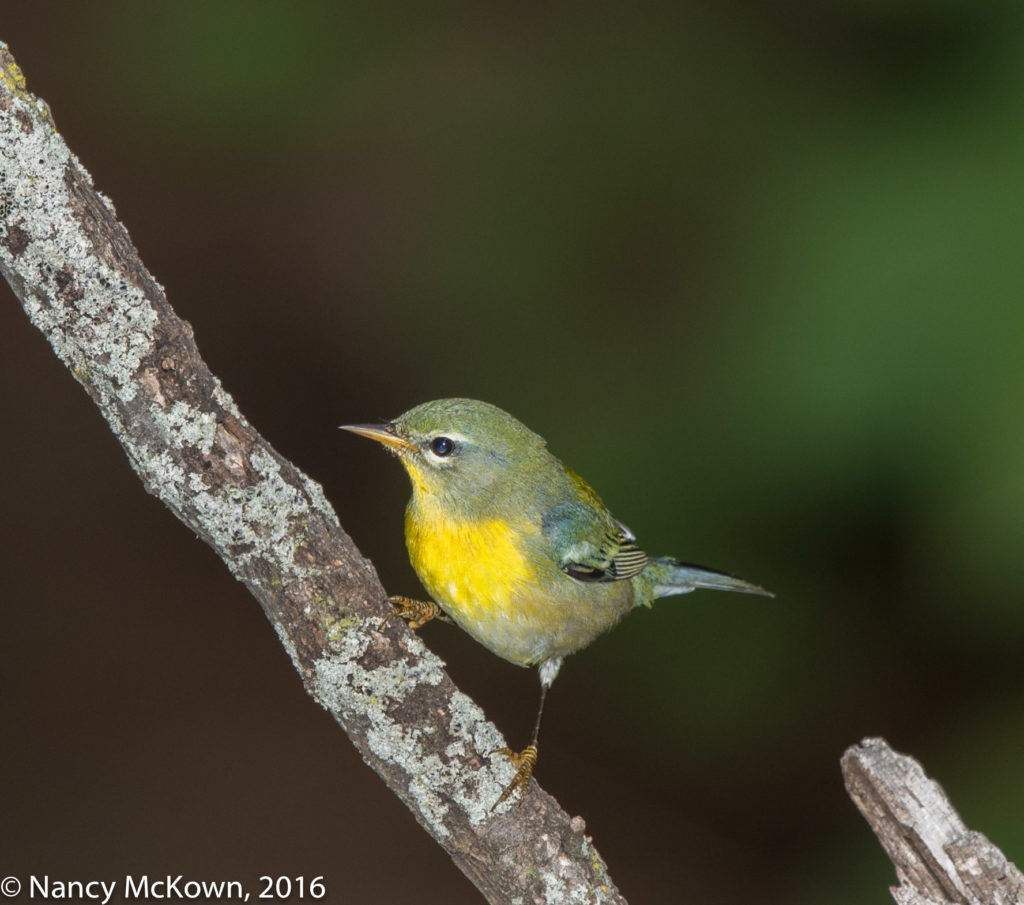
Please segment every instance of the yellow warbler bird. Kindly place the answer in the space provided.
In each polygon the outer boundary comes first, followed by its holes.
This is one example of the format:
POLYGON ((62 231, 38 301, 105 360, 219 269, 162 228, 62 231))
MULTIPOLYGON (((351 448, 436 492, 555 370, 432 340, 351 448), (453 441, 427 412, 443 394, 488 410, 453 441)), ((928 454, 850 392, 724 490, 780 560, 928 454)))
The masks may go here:
POLYGON ((537 742, 545 696, 566 656, 585 647, 639 605, 650 606, 655 599, 701 588, 771 595, 759 586, 719 572, 667 558, 648 558, 626 526, 614 518, 591 487, 550 453, 544 440, 507 413, 488 403, 466 399, 444 399, 418 405, 390 423, 346 425, 342 428, 377 441, 396 454, 411 478, 412 496, 405 517, 406 542, 413 567, 433 601, 391 597, 395 612, 416 628, 433 618, 448 616, 489 650, 518 665, 540 667, 541 697, 531 742, 522 753, 503 749, 517 767, 517 774, 496 805, 527 785, 537 758, 537 742))

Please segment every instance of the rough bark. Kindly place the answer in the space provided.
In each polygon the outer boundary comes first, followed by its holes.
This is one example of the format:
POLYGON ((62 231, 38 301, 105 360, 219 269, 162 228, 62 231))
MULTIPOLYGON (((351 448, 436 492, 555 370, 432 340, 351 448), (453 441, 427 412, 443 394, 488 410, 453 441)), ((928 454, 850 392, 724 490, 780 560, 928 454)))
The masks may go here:
POLYGON ((928 777, 913 758, 894 752, 883 739, 870 738, 846 750, 841 762, 847 791, 872 828, 895 868, 900 884, 891 890, 898 905, 1018 905, 1024 902, 1024 875, 982 834, 967 828, 939 785, 928 777))
POLYGON ((489 811, 515 771, 506 757, 488 758, 488 753, 506 744, 476 704, 452 684, 439 660, 398 620, 378 630, 387 604, 377 575, 342 529, 320 487, 276 452, 249 423, 201 359, 189 326, 174 314, 161 287, 143 266, 110 201, 94 189, 90 176, 66 146, 45 103, 32 95, 9 49, 0 42, 0 269, 32 320, 101 411, 144 486, 212 547, 259 601, 309 691, 342 726, 364 758, 492 903, 531 902, 624 903, 578 818, 571 818, 532 781, 522 804, 510 802, 489 811))

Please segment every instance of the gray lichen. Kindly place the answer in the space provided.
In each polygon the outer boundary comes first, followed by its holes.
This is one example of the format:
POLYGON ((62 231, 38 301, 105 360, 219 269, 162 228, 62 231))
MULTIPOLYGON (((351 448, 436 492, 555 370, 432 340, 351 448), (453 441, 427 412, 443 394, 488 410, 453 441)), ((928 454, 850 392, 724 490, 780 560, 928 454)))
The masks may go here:
MULTIPOLYGON (((96 252, 80 223, 65 215, 71 204, 66 177, 69 168, 74 168, 79 179, 91 185, 91 178, 70 152, 58 133, 37 125, 29 131, 18 127, 16 117, 4 117, 0 124, 0 187, 9 207, 4 230, 8 237, 15 228, 21 238, 13 249, 10 242, 0 242, 0 258, 8 271, 18 256, 18 269, 26 285, 40 287, 24 301, 29 318, 49 339, 58 357, 75 372, 87 372, 107 420, 117 420, 115 403, 125 404, 133 401, 138 391, 136 373, 143 358, 152 352, 157 313, 142 291, 107 264, 96 252), (51 297, 64 303, 53 305, 51 297)), ((12 108, 34 106, 25 98, 16 95, 11 99, 12 108)))
POLYGON ((443 663, 414 636, 405 643, 413 662, 399 661, 366 669, 360 663, 370 644, 369 624, 364 623, 358 630, 347 632, 336 644, 336 653, 315 663, 315 680, 318 696, 324 706, 349 718, 357 712, 370 722, 365 735, 372 752, 384 762, 401 768, 408 777, 407 790, 424 822, 439 840, 451 835, 445 823, 451 800, 462 808, 471 824, 480 825, 490 817, 489 808, 514 772, 505 758, 497 758, 495 764, 472 772, 466 770, 465 759, 472 754, 483 755, 505 745, 501 735, 472 700, 458 691, 451 696, 449 730, 452 739, 443 757, 429 752, 424 744, 425 728, 404 726, 388 716, 388 707, 405 701, 421 685, 437 685, 443 680, 443 663))

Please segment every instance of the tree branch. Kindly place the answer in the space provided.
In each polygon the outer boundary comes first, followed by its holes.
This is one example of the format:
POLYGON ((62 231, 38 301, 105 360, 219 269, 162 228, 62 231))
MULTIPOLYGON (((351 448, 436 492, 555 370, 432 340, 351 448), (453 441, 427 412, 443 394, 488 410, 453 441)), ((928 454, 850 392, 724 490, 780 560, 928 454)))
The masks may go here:
POLYGON ((900 885, 891 890, 898 905, 1016 905, 1024 902, 1024 875, 982 834, 967 828, 936 781, 930 780, 915 759, 894 752, 883 739, 871 738, 847 749, 841 761, 847 791, 870 825, 896 869, 900 885))
POLYGON ((32 320, 101 411, 146 488, 216 551, 262 605, 308 690, 342 726, 364 758, 491 903, 558 901, 624 904, 578 817, 572 819, 533 781, 523 802, 488 811, 515 771, 506 757, 489 762, 488 753, 506 743, 473 701, 454 686, 440 662, 399 620, 378 631, 386 606, 379 578, 340 526, 320 487, 274 450, 248 422, 201 358, 188 324, 174 314, 161 287, 146 270, 108 199, 93 189, 91 177, 68 150, 45 103, 33 96, 5 44, 0 43, 0 269, 32 320))

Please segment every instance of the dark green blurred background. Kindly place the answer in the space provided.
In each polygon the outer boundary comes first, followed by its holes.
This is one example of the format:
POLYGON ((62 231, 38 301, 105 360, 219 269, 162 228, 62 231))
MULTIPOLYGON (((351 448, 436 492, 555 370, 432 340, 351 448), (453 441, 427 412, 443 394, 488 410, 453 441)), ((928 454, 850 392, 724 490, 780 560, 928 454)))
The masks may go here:
MULTIPOLYGON (((237 403, 271 442, 320 482, 392 593, 418 593, 400 535, 407 479, 379 449, 335 430, 447 394, 486 398, 518 415, 594 485, 652 554, 672 554, 737 573, 777 591, 774 601, 706 593, 660 602, 567 663, 549 701, 538 780, 581 816, 631 902, 887 903, 893 872, 843 790, 837 761, 846 746, 875 733, 919 758, 973 825, 1019 862, 1024 858, 1024 417, 1024 7, 1014 0, 651 3, 424 7, 414 3, 103 2, 5 4, 0 32, 99 188, 112 198, 142 255, 237 403)), ((99 416, 3 287, 1 337, 6 622, 0 641, 0 874, 115 880, 129 872, 247 880, 262 874, 324 875, 333 903, 476 903, 479 898, 308 697, 259 609, 210 552, 144 492, 99 416)), ((425 638, 516 745, 526 743, 535 704, 536 676, 497 659, 449 626, 428 627, 425 638)))

